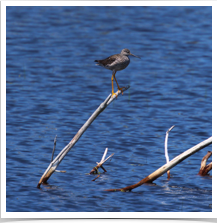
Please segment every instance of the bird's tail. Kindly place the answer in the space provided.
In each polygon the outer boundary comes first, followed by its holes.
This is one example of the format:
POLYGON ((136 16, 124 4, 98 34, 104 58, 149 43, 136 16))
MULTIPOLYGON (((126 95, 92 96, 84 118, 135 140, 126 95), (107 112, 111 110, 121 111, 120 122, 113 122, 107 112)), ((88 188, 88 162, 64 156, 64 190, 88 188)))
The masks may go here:
POLYGON ((93 61, 98 63, 95 65, 100 65, 99 61, 100 62, 99 60, 98 60, 93 61))

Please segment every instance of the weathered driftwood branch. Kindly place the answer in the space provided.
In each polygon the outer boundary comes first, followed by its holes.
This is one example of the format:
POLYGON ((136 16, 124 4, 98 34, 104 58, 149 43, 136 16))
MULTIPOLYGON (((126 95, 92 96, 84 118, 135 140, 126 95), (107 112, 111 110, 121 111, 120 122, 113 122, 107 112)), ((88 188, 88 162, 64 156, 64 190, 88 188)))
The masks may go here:
MULTIPOLYGON (((174 124, 172 127, 167 130, 165 140, 165 152, 166 162, 169 163, 169 158, 167 146, 168 144, 168 139, 169 133, 175 126, 174 124)), ((167 171, 168 181, 170 178, 170 170, 167 171)))
POLYGON ((208 152, 203 158, 201 162, 201 166, 200 170, 198 174, 202 176, 208 175, 208 173, 212 168, 212 162, 207 165, 206 164, 206 163, 208 159, 212 154, 211 150, 210 152, 209 150, 208 152))
POLYGON ((109 189, 104 191, 109 191, 113 192, 118 191, 127 192, 125 191, 130 191, 135 188, 145 183, 151 183, 159 177, 170 169, 177 165, 177 164, 181 162, 193 154, 207 146, 211 144, 212 142, 212 137, 209 138, 191 148, 181 154, 177 156, 172 160, 168 163, 164 165, 151 174, 140 181, 136 184, 119 189, 109 189))
MULTIPOLYGON (((114 96, 109 95, 104 102, 100 104, 100 105, 96 110, 86 122, 80 129, 74 137, 69 143, 57 156, 50 164, 42 176, 37 186, 39 188, 42 183, 46 183, 47 181, 54 172, 63 159, 75 144, 83 134, 86 130, 91 124, 98 116, 117 96, 121 94, 121 92, 119 89, 114 96)), ((127 87, 122 90, 125 91, 131 86, 127 86, 127 87)))
POLYGON ((98 162, 95 163, 97 163, 97 167, 96 165, 91 171, 90 174, 98 173, 99 174, 98 168, 99 169, 100 167, 105 171, 103 172, 107 172, 102 165, 103 164, 110 158, 114 155, 114 153, 109 156, 109 157, 105 159, 106 156, 108 151, 108 148, 106 148, 101 160, 98 164, 98 162))

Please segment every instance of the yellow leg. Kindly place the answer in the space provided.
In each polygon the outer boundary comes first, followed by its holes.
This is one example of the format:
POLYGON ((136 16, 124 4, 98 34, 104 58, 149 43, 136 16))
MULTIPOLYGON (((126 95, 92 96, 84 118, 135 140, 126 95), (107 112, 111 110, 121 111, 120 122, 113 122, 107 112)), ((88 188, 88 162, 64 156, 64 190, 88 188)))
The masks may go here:
POLYGON ((113 75, 115 75, 115 73, 113 73, 111 78, 112 84, 112 96, 115 95, 116 95, 116 98, 117 96, 114 92, 113 79, 113 75))
POLYGON ((122 92, 122 96, 123 95, 123 91, 124 87, 122 88, 120 88, 117 81, 115 77, 116 71, 114 74, 114 78, 116 82, 118 89, 119 90, 122 92))

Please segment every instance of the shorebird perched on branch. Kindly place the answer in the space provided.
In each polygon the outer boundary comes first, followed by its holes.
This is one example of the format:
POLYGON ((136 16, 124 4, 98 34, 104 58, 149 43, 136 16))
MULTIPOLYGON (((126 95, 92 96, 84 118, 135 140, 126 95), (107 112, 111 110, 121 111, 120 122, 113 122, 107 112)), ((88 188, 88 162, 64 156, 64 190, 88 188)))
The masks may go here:
POLYGON ((129 57, 130 55, 138 58, 141 58, 131 53, 129 49, 123 49, 120 54, 116 54, 109 57, 103 60, 96 60, 94 61, 98 63, 96 65, 102 66, 107 69, 112 70, 112 79, 111 77, 112 85, 112 96, 114 95, 118 96, 114 93, 113 79, 115 79, 118 89, 119 90, 123 93, 123 91, 124 87, 120 88, 117 81, 115 76, 116 72, 124 69, 129 65, 130 61, 129 57))

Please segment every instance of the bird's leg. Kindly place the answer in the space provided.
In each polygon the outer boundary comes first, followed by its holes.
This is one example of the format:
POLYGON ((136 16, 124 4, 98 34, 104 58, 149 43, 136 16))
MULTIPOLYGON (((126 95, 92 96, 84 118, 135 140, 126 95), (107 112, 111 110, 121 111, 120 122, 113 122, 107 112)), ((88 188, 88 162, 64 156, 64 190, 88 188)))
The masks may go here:
POLYGON ((119 90, 122 92, 122 96, 123 94, 123 89, 126 87, 120 88, 119 86, 115 76, 116 72, 114 74, 114 78, 116 82, 118 89, 119 90))
POLYGON ((114 92, 113 80, 113 76, 114 76, 116 72, 113 72, 111 79, 112 83, 112 97, 114 94, 117 98, 117 96, 114 92))

